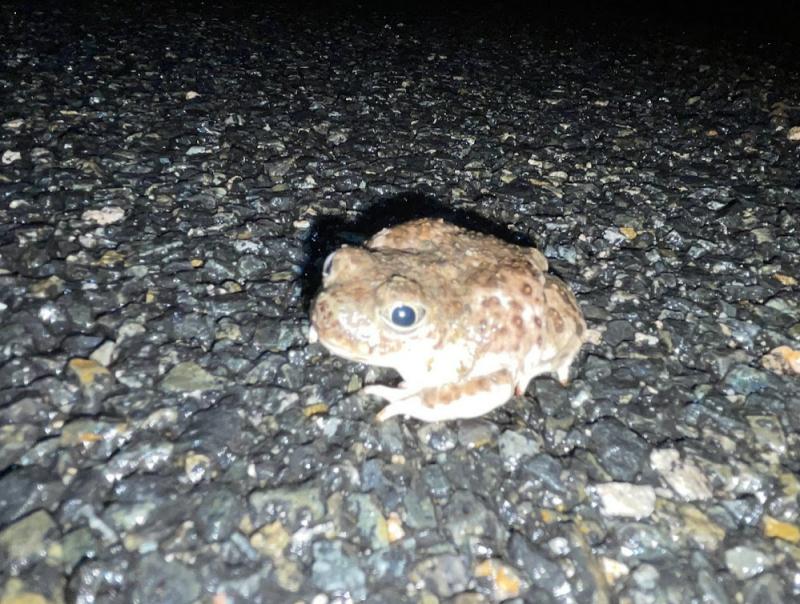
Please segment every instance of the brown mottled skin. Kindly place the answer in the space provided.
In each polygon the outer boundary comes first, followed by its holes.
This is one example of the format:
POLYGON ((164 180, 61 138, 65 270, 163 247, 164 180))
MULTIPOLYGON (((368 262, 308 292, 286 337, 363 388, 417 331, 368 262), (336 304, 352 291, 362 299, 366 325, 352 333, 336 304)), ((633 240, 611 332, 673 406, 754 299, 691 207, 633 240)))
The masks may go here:
POLYGON ((312 305, 310 339, 319 341, 333 353, 351 360, 397 369, 405 381, 399 388, 368 386, 364 391, 391 401, 377 417, 382 420, 400 413, 427 421, 474 417, 498 407, 516 393, 521 394, 534 376, 552 372, 566 384, 570 364, 586 338, 586 325, 574 296, 562 281, 547 274, 547 261, 538 250, 514 245, 437 220, 420 219, 378 232, 361 249, 345 246, 328 257, 322 289, 312 305), (391 313, 399 306, 413 309, 416 320, 411 326, 397 326, 391 313))

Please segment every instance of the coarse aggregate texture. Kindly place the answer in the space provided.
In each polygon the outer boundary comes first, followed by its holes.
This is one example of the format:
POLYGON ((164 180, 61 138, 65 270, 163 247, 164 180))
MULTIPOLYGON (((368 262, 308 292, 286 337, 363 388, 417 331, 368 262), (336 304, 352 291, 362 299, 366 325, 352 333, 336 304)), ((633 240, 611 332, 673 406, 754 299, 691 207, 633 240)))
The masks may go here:
POLYGON ((792 42, 760 42, 760 36, 685 35, 656 21, 539 20, 493 9, 445 15, 434 11, 314 10, 312 6, 136 4, 0 3, 0 604, 89 603, 399 603, 782 603, 800 600, 800 76, 792 42), (306 340, 307 310, 325 253, 344 242, 357 243, 383 226, 422 215, 442 215, 460 223, 538 246, 574 290, 598 339, 581 353, 568 388, 539 377, 523 396, 481 419, 440 424, 373 420, 381 402, 351 394, 366 382, 392 379, 388 372, 336 359, 306 340))

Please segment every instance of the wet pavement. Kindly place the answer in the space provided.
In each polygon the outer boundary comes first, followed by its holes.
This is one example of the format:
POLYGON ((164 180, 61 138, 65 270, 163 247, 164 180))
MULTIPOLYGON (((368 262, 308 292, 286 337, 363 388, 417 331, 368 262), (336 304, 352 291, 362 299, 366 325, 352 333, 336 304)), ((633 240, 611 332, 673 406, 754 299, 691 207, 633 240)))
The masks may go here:
POLYGON ((0 604, 88 603, 405 603, 782 603, 800 600, 800 74, 792 44, 755 36, 681 33, 653 20, 594 26, 591 18, 517 19, 514 13, 321 12, 304 7, 125 7, 97 4, 79 9, 0 4, 0 604), (525 394, 481 419, 429 424, 398 418, 377 424, 379 401, 351 394, 367 382, 391 380, 390 372, 339 360, 307 341, 308 305, 326 252, 405 219, 430 214, 540 248, 574 290, 599 341, 584 348, 567 388, 546 377, 536 379, 525 394))

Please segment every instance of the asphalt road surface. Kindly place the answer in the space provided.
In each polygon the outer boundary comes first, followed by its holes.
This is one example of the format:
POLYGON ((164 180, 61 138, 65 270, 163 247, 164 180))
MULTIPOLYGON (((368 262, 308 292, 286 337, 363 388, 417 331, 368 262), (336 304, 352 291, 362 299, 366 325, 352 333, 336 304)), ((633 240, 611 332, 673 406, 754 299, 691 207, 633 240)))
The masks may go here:
MULTIPOLYGON (((325 11, 306 4, 1 4, 0 9, 0 603, 425 603, 775 603, 800 601, 800 65, 792 37, 773 36, 763 18, 689 11, 682 22, 657 15, 562 12, 554 2, 540 15, 520 4, 468 9, 365 5, 325 11), (375 423, 380 401, 352 394, 365 383, 392 381, 392 372, 340 360, 307 340, 308 310, 326 253, 405 219, 436 215, 539 248, 574 291, 598 340, 583 349, 566 389, 547 376, 535 379, 525 394, 481 419, 428 424, 401 418, 375 423)), ((796 21, 765 5, 762 13, 789 28, 796 21)))

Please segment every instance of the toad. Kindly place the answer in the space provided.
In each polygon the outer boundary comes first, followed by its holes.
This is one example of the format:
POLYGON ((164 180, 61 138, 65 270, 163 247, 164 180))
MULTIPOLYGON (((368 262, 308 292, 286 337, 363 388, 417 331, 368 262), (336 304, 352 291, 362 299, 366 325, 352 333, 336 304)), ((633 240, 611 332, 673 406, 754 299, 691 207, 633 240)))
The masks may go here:
POLYGON ((389 401, 376 418, 381 421, 400 414, 429 422, 481 416, 524 392, 531 378, 551 372, 566 386, 570 365, 587 337, 586 324, 574 295, 563 281, 547 273, 548 262, 538 249, 519 246, 436 219, 420 219, 380 231, 360 247, 344 246, 328 256, 323 264, 323 285, 312 305, 309 341, 319 341, 329 352, 353 361, 395 369, 404 380, 396 387, 369 384, 361 392, 389 401))

